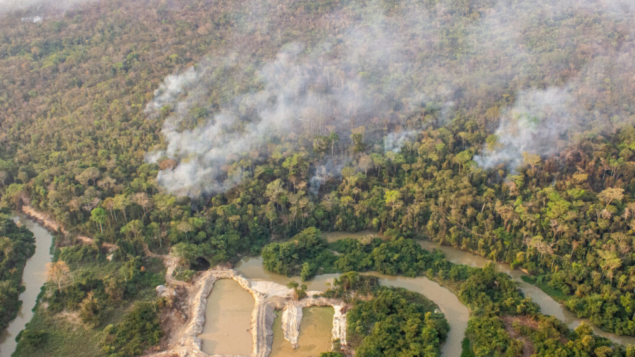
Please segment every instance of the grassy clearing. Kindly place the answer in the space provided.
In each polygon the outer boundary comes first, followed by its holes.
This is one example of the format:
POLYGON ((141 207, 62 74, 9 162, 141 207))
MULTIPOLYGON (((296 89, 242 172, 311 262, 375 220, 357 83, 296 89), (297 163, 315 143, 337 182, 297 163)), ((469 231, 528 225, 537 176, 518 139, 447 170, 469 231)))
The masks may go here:
POLYGON ((531 277, 527 276, 522 276, 521 279, 526 282, 530 284, 534 285, 538 287, 547 294, 555 300, 561 303, 565 303, 569 297, 560 290, 552 287, 544 283, 540 283, 535 279, 531 277))
POLYGON ((471 344, 469 338, 468 339, 467 337, 463 339, 462 344, 462 350, 461 357, 475 357, 475 355, 473 351, 472 352, 471 344))
POLYGON ((38 356, 55 357, 65 357, 69 356, 84 357, 95 357, 104 356, 99 345, 105 334, 100 330, 87 328, 83 324, 72 322, 61 314, 51 315, 39 307, 31 321, 28 325, 29 330, 43 332, 42 337, 36 346, 32 346, 21 340, 13 357, 34 357, 38 356))
MULTIPOLYGON (((107 325, 121 322, 125 314, 131 311, 133 304, 138 301, 152 301, 156 299, 156 293, 155 288, 157 284, 164 284, 164 279, 157 279, 165 274, 165 269, 160 259, 150 258, 143 260, 143 266, 146 272, 157 274, 148 277, 151 281, 146 288, 137 291, 136 295, 132 299, 125 301, 117 306, 106 305, 101 314, 101 321, 98 327, 92 328, 83 324, 77 316, 77 311, 73 312, 52 313, 45 308, 45 303, 36 305, 34 317, 27 326, 27 330, 32 333, 21 339, 12 357, 100 357, 105 356, 100 345, 105 336, 104 329, 107 325)), ((97 262, 77 265, 72 274, 78 279, 100 279, 117 273, 122 266, 120 262, 97 262)))

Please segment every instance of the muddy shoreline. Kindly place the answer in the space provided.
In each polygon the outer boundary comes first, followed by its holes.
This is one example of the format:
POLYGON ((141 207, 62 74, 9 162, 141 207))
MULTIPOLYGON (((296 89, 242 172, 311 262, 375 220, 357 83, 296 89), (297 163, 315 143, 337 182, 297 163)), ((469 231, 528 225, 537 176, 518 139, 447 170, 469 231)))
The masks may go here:
POLYGON ((252 295, 255 301, 255 305, 251 318, 251 325, 250 329, 253 340, 253 349, 250 357, 265 357, 269 356, 273 342, 273 325, 275 317, 275 310, 282 310, 282 324, 286 339, 296 347, 302 316, 302 308, 313 306, 329 306, 334 308, 332 335, 331 341, 339 340, 342 346, 346 346, 346 306, 340 299, 329 299, 321 297, 311 297, 320 292, 308 292, 309 297, 299 300, 295 300, 293 290, 273 282, 247 279, 234 269, 217 268, 203 272, 193 283, 188 290, 187 303, 190 313, 190 317, 166 351, 149 354, 146 356, 159 357, 185 356, 208 357, 228 357, 228 355, 209 355, 202 350, 202 340, 198 337, 203 331, 205 321, 206 307, 215 282, 221 279, 231 279, 235 281, 252 295))

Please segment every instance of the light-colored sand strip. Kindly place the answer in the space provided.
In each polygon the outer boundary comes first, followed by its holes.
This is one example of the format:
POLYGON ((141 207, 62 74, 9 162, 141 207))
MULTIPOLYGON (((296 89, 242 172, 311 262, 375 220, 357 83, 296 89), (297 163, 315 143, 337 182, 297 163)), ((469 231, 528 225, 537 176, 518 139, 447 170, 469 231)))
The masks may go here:
MULTIPOLYGON (((31 219, 37 222, 44 227, 50 231, 55 232, 59 230, 64 234, 69 235, 68 231, 61 226, 53 219, 47 214, 36 210, 30 206, 24 205, 19 209, 31 219)), ((91 238, 86 236, 78 235, 76 238, 80 241, 85 244, 91 244, 95 241, 91 238)), ((116 249, 117 247, 115 244, 103 242, 101 246, 111 249, 116 249)))
MULTIPOLYGON (((292 300, 286 303, 282 316, 282 327, 285 339, 291 343, 294 348, 298 348, 298 342, 300 330, 300 326, 303 314, 303 308, 314 306, 329 306, 334 308, 335 313, 333 318, 332 341, 339 340, 342 345, 346 345, 346 315, 343 311, 344 307, 341 300, 318 297, 319 298, 307 298, 297 301, 292 300)), ((311 291, 309 296, 312 296, 311 291)))
MULTIPOLYGON (((215 282, 220 279, 232 279, 237 282, 254 296, 255 305, 251 321, 251 331, 253 338, 253 351, 250 357, 266 357, 270 354, 273 341, 273 325, 276 309, 283 309, 282 325, 285 332, 285 338, 296 348, 302 314, 302 308, 313 306, 332 306, 335 310, 333 321, 332 340, 339 339, 342 345, 346 345, 346 318, 342 301, 336 299, 316 298, 310 297, 300 300, 294 300, 294 291, 282 285, 272 282, 247 279, 232 269, 225 269, 217 268, 203 273, 190 288, 188 303, 191 316, 189 320, 181 331, 178 340, 165 351, 148 355, 155 357, 230 357, 223 355, 215 355, 211 356, 201 350, 202 341, 199 337, 203 330, 207 301, 215 282)), ((309 292, 311 296, 318 292, 309 292)))

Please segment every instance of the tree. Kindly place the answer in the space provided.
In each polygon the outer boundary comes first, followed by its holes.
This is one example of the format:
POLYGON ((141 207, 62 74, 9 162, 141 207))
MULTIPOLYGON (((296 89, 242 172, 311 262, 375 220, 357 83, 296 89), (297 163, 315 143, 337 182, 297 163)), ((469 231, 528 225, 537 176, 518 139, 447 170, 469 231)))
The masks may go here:
POLYGON ((142 220, 144 219, 148 211, 148 209, 150 209, 152 205, 152 201, 150 200, 145 192, 140 192, 142 193, 137 193, 132 196, 131 202, 132 202, 138 205, 142 208, 144 214, 143 215, 142 220))
POLYGON ((394 217, 395 212, 395 208, 399 205, 401 197, 401 193, 399 191, 395 190, 386 190, 385 193, 385 200, 386 204, 392 208, 392 216, 394 217))
POLYGON ((606 275, 611 277, 611 284, 612 282, 613 271, 618 268, 622 265, 622 260, 618 257, 616 252, 606 251, 602 250, 598 250, 598 254, 602 260, 600 265, 605 272, 609 272, 606 275))
POLYGON ((128 233, 132 233, 136 240, 138 234, 142 232, 144 227, 143 223, 139 220, 133 220, 129 222, 126 225, 121 228, 121 233, 127 234, 128 233))
POLYGON ((93 222, 98 223, 100 228, 100 231, 103 235, 103 229, 102 224, 105 222, 107 213, 104 209, 100 208, 96 208, 91 211, 91 218, 90 218, 93 222))
POLYGON ((82 174, 75 176, 76 180, 86 186, 88 185, 91 180, 94 186, 97 182, 97 178, 101 175, 100 170, 96 167, 90 167, 86 169, 81 173, 82 174))
POLYGON ((124 294, 124 288, 123 282, 119 279, 115 277, 112 277, 105 280, 105 291, 111 300, 116 303, 122 301, 124 294))
POLYGON ((334 148, 336 144, 339 140, 340 139, 338 134, 334 131, 332 132, 331 132, 328 138, 331 145, 331 156, 334 156, 334 148))
POLYGON ((58 260, 57 262, 51 263, 47 263, 46 268, 47 279, 57 285, 59 291, 61 292, 63 287, 70 281, 70 270, 68 266, 64 261, 58 260))
POLYGON ((6 171, 2 170, 0 170, 0 185, 1 183, 3 187, 4 186, 6 185, 6 181, 9 177, 9 175, 6 171))
POLYGON ((193 230, 193 228, 191 224, 189 222, 185 221, 180 221, 176 226, 177 230, 180 232, 185 234, 187 240, 187 233, 193 230))
POLYGON ((101 307, 98 300, 94 295, 94 291, 90 291, 84 299, 80 304, 80 311, 79 315, 82 321, 87 324, 91 326, 95 327, 99 324, 100 318, 101 307))
POLYGON ((608 207, 612 201, 616 200, 619 201, 623 199, 624 195, 624 189, 618 188, 608 188, 604 190, 598 195, 599 199, 606 203, 606 207, 608 207))
POLYGON ((282 204, 282 200, 286 193, 286 190, 282 187, 282 183, 281 179, 276 179, 267 185, 265 193, 265 196, 269 198, 271 202, 273 202, 276 206, 282 204))
POLYGON ((454 157, 453 161, 459 164, 459 174, 461 173, 461 169, 469 162, 471 161, 473 155, 472 151, 468 149, 461 152, 454 157))
POLYGON ((368 173, 368 169, 373 166, 373 161, 372 157, 368 155, 364 155, 359 159, 358 164, 359 168, 363 170, 365 175, 369 174, 368 173))
POLYGON ((113 205, 114 209, 120 210, 123 214, 126 221, 127 222, 126 208, 131 204, 130 200, 128 196, 123 194, 118 194, 120 195, 116 195, 113 199, 113 205))

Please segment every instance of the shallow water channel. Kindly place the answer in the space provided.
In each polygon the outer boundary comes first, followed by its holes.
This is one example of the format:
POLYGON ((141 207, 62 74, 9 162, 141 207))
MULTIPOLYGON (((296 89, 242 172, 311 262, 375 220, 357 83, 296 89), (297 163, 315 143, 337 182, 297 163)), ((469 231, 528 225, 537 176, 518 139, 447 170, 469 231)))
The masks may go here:
POLYGON ((255 301, 251 294, 232 279, 221 279, 215 282, 207 302, 204 327, 202 334, 198 336, 203 340, 202 351, 210 355, 251 355, 252 351, 253 340, 250 331, 251 316, 255 306, 255 301))
POLYGON ((46 264, 51 262, 52 256, 50 253, 50 249, 53 239, 52 235, 44 228, 37 223, 29 219, 22 214, 14 213, 14 219, 27 227, 34 235, 36 242, 36 249, 34 254, 27 262, 24 271, 22 280, 26 290, 20 294, 19 298, 22 302, 18 315, 0 335, 0 357, 10 357, 15 350, 17 344, 14 339, 18 334, 33 317, 33 310, 41 288, 46 281, 46 264))
MULTIPOLYGON (((523 271, 511 269, 510 265, 503 263, 496 263, 498 271, 508 274, 513 280, 517 282, 521 291, 539 305, 543 314, 553 316, 567 324, 572 329, 580 325, 581 321, 592 327, 595 334, 608 338, 614 342, 625 345, 628 344, 635 344, 635 338, 626 336, 620 336, 603 331, 586 319, 577 318, 575 314, 565 308, 566 307, 548 295, 538 287, 522 280, 521 276, 528 276, 523 271)), ((448 246, 441 246, 434 242, 428 241, 419 241, 419 244, 424 248, 431 251, 435 249, 439 249, 443 251, 448 261, 458 264, 481 268, 490 260, 472 253, 448 246)), ((364 231, 356 233, 332 232, 323 235, 330 242, 346 238, 379 237, 384 237, 372 231, 364 231)), ((446 316, 449 322, 450 317, 446 316)), ((430 299, 434 300, 430 295, 430 299)))

